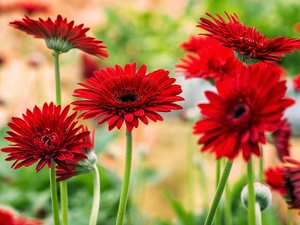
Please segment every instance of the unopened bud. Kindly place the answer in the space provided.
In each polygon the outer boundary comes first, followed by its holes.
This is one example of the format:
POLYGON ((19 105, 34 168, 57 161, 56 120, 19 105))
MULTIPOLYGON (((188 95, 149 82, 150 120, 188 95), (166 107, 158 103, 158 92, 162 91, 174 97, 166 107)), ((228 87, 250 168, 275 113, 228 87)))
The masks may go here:
MULTIPOLYGON (((272 197, 270 189, 265 185, 258 182, 255 182, 254 185, 255 198, 257 203, 259 204, 260 208, 261 211, 265 210, 270 204, 272 199, 272 197)), ((243 204, 247 209, 248 207, 248 185, 246 185, 243 189, 241 193, 241 200, 243 204)))

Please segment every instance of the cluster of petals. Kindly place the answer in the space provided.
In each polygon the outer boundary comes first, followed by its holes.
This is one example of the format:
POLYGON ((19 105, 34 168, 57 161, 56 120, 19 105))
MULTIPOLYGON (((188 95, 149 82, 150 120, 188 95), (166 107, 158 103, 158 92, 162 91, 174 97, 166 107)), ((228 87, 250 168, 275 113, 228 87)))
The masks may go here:
POLYGON ((49 104, 45 103, 41 109, 36 106, 34 107, 33 111, 27 110, 25 115, 23 113, 23 118, 13 117, 11 122, 8 123, 8 127, 10 127, 12 131, 7 131, 8 136, 4 138, 13 143, 8 147, 2 148, 1 151, 9 154, 5 161, 14 161, 12 168, 16 169, 24 166, 26 167, 31 165, 38 161, 36 168, 37 171, 41 170, 46 164, 51 169, 53 160, 59 165, 67 170, 69 169, 66 163, 66 159, 74 159, 81 160, 87 158, 82 152, 82 148, 90 147, 91 143, 84 141, 85 136, 89 135, 89 131, 80 132, 82 125, 77 126, 77 122, 75 119, 77 114, 76 112, 68 116, 70 105, 66 106, 62 111, 62 106, 56 106, 52 103, 49 104))
MULTIPOLYGON (((58 164, 56 166, 56 177, 57 175, 56 181, 59 182, 81 174, 88 173, 92 170, 97 161, 97 157, 94 151, 94 130, 93 130, 91 135, 86 136, 83 138, 83 142, 89 143, 93 144, 91 146, 82 148, 81 150, 82 152, 86 157, 85 159, 80 159, 74 158, 70 159, 66 159, 66 164, 68 165, 68 169, 65 168, 58 164)), ((88 128, 87 127, 83 127, 82 132, 88 132, 88 128)))
POLYGON ((217 158, 226 157, 232 161, 241 151, 245 160, 248 161, 252 153, 260 157, 260 152, 259 143, 266 143, 266 132, 272 132, 277 129, 285 109, 293 104, 295 100, 284 97, 287 88, 286 81, 280 79, 280 74, 275 72, 269 68, 268 64, 263 64, 259 63, 244 67, 241 73, 234 76, 225 76, 222 81, 216 82, 217 93, 210 91, 206 91, 205 94, 209 102, 199 104, 198 106, 204 118, 196 122, 194 129, 194 134, 201 135, 198 143, 203 145, 202 151, 210 150, 216 154, 217 158))
POLYGON ((299 74, 295 76, 292 81, 293 86, 296 91, 300 91, 300 74, 299 74))
POLYGON ((128 132, 138 127, 140 121, 148 125, 149 119, 153 121, 163 120, 163 117, 157 112, 169 112, 172 110, 178 110, 183 108, 173 102, 185 100, 181 96, 177 96, 182 92, 180 85, 174 83, 177 79, 169 77, 169 72, 162 69, 157 70, 150 73, 146 74, 147 67, 143 65, 137 70, 135 63, 125 65, 124 69, 117 64, 114 69, 110 67, 93 72, 95 76, 86 80, 86 83, 79 83, 83 88, 74 90, 74 96, 83 99, 72 102, 75 106, 74 110, 85 111, 79 116, 85 119, 92 118, 96 119, 100 118, 98 125, 108 121, 108 128, 110 130, 116 127, 120 129, 125 121, 128 132))
POLYGON ((286 159, 285 157, 285 162, 289 164, 286 165, 267 169, 265 172, 265 179, 268 185, 274 190, 280 193, 285 199, 290 208, 299 209, 300 209, 300 162, 296 160, 289 157, 287 157, 286 159))
POLYGON ((296 38, 287 38, 283 36, 275 38, 268 39, 253 27, 248 27, 240 22, 239 18, 236 14, 230 15, 225 12, 228 22, 218 14, 214 16, 208 13, 206 13, 211 19, 204 18, 200 18, 200 22, 198 23, 197 27, 201 28, 209 32, 208 34, 204 34, 219 41, 223 43, 223 46, 230 48, 240 55, 251 59, 265 61, 278 61, 286 53, 290 53, 294 50, 300 50, 300 39, 296 38))
POLYGON ((232 50, 222 46, 220 42, 211 38, 207 37, 200 36, 196 37, 192 36, 189 41, 182 44, 181 47, 188 52, 185 57, 180 59, 181 63, 176 65, 175 66, 176 70, 175 71, 176 74, 185 76, 186 79, 191 78, 199 78, 208 79, 216 81, 221 80, 224 76, 239 73, 243 67, 243 63, 236 59, 234 55, 232 50))
POLYGON ((11 209, 10 208, 1 206, 0 209, 0 224, 3 225, 40 225, 45 224, 41 221, 43 220, 36 219, 32 219, 22 216, 21 216, 11 209))
POLYGON ((272 133, 273 142, 275 147, 277 151, 278 158, 283 162, 285 157, 291 156, 290 155, 290 144, 289 142, 292 135, 292 131, 290 125, 290 123, 286 120, 288 119, 282 119, 277 129, 273 132, 272 133))
POLYGON ((33 20, 26 16, 22 21, 18 21, 10 22, 10 25, 35 37, 44 39, 46 43, 48 48, 61 52, 66 52, 73 48, 79 49, 89 54, 94 55, 100 57, 108 57, 108 54, 106 50, 102 40, 97 40, 92 37, 87 36, 86 33, 90 28, 83 28, 83 24, 78 25, 74 26, 74 21, 68 22, 66 17, 64 20, 61 15, 58 15, 56 20, 54 22, 49 18, 46 20, 39 18, 39 20, 33 20))

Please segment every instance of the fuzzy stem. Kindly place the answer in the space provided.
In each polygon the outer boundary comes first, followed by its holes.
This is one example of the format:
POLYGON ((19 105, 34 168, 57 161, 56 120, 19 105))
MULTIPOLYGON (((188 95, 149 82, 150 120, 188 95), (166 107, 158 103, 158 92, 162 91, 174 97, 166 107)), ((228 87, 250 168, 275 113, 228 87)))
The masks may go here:
POLYGON ((96 225, 97 223, 98 214, 100 206, 100 177, 98 169, 96 164, 95 163, 93 167, 94 181, 94 186, 93 203, 92 208, 89 225, 96 225))
POLYGON ((226 164, 224 168, 223 173, 217 188, 212 204, 207 216, 206 220, 204 225, 211 225, 212 223, 221 198, 225 187, 231 170, 233 163, 233 162, 227 160, 226 164))
POLYGON ((49 169, 50 185, 51 198, 52 204, 52 209, 53 213, 54 225, 60 225, 59 210, 58 198, 57 193, 56 178, 55 167, 55 163, 56 162, 52 161, 52 166, 50 170, 49 169))
POLYGON ((131 172, 132 152, 132 133, 126 130, 126 155, 125 162, 124 177, 120 199, 117 217, 116 225, 122 225, 126 209, 126 206, 128 197, 130 178, 131 172))
POLYGON ((255 200, 254 185, 254 181, 253 166, 252 157, 251 157, 247 165, 247 169, 248 185, 248 224, 251 225, 256 225, 255 209, 255 200))

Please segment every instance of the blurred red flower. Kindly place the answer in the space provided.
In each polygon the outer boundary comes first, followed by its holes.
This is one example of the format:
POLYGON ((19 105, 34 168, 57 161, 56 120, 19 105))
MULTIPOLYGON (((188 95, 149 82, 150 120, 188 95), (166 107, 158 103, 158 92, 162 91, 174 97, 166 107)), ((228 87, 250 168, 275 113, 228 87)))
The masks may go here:
POLYGON ((285 162, 289 163, 289 165, 282 166, 280 167, 267 169, 265 173, 266 181, 274 190, 279 192, 285 199, 290 208, 296 209, 300 209, 300 162, 294 159, 287 157, 289 158, 285 158, 285 162))
POLYGON ((75 90, 74 95, 76 97, 83 98, 83 100, 79 100, 72 103, 76 106, 73 110, 86 111, 80 116, 85 119, 92 118, 96 119, 101 118, 97 124, 101 124, 107 121, 109 126, 108 129, 110 130, 116 127, 120 129, 125 120, 126 127, 128 131, 132 131, 133 127, 137 128, 139 124, 139 120, 148 125, 148 119, 155 121, 164 119, 156 112, 169 112, 172 110, 178 110, 183 108, 173 102, 185 100, 178 95, 182 92, 180 85, 173 84, 176 80, 168 76, 170 72, 160 69, 152 72, 146 75, 147 66, 143 65, 137 70, 136 63, 125 65, 124 70, 118 65, 113 68, 101 69, 98 71, 94 72, 95 76, 86 80, 86 83, 78 83, 85 88, 75 90))
POLYGON ((264 173, 266 183, 274 190, 281 194, 283 196, 287 195, 288 191, 288 190, 285 185, 284 176, 283 171, 285 170, 284 167, 275 167, 273 168, 268 168, 264 173))
POLYGON ((176 74, 185 76, 186 79, 191 78, 200 78, 212 80, 217 81, 222 79, 226 75, 231 75, 240 72, 243 67, 243 63, 239 61, 235 58, 232 50, 228 48, 222 46, 220 42, 211 38, 201 37, 203 38, 195 38, 191 39, 192 41, 186 43, 182 46, 187 49, 193 50, 196 53, 191 53, 187 54, 185 58, 181 58, 180 61, 183 63, 175 65, 176 70, 175 71, 176 74))
POLYGON ((267 64, 255 64, 244 68, 242 72, 233 77, 225 76, 222 81, 216 82, 217 93, 210 91, 206 91, 205 94, 209 102, 198 105, 204 118, 196 123, 194 127, 194 134, 201 136, 197 144, 203 144, 202 151, 210 150, 216 154, 217 158, 226 157, 232 161, 238 154, 241 151, 245 160, 248 161, 252 153, 260 157, 259 143, 266 143, 265 131, 273 132, 277 128, 279 123, 285 109, 294 103, 294 99, 284 98, 285 93, 287 89, 286 85, 286 81, 280 81, 280 75, 269 69, 267 64))
POLYGON ((23 216, 18 215, 16 212, 9 208, 5 207, 0 207, 0 224, 3 225, 40 225, 45 224, 41 221, 43 220, 35 219, 30 219, 23 216))
POLYGON ((234 13, 232 16, 225 12, 229 22, 227 22, 219 15, 217 13, 215 17, 208 13, 206 13, 212 20, 204 18, 200 18, 200 21, 197 26, 211 33, 208 34, 204 34, 219 41, 223 43, 223 46, 230 48, 235 51, 236 57, 240 60, 247 63, 254 63, 260 60, 265 61, 278 61, 286 53, 290 53, 294 50, 300 50, 300 39, 296 38, 287 38, 283 36, 271 39, 266 39, 266 36, 262 34, 253 27, 248 27, 241 23, 240 22, 238 16, 234 13))
POLYGON ((15 1, 15 2, 5 5, 4 6, 4 11, 8 12, 15 11, 20 11, 27 15, 30 15, 34 13, 45 13, 49 11, 50 9, 49 4, 41 3, 43 2, 33 1, 15 1))
POLYGON ((292 133, 289 122, 288 123, 287 119, 282 119, 277 129, 273 132, 272 131, 272 136, 275 147, 277 151, 278 158, 283 162, 284 162, 284 157, 289 156, 290 156, 289 147, 290 149, 290 143, 289 143, 292 133))
POLYGON ((103 40, 97 40, 91 37, 86 36, 86 32, 90 29, 88 28, 83 28, 83 24, 74 27, 74 20, 68 23, 66 17, 64 20, 59 14, 54 22, 49 18, 45 21, 40 18, 37 20, 33 20, 26 16, 22 21, 18 21, 10 22, 10 25, 20 30, 25 32, 30 35, 32 35, 36 38, 43 38, 46 43, 48 48, 54 50, 61 52, 68 52, 70 49, 75 48, 79 49, 89 54, 94 55, 100 57, 108 57, 107 51, 105 50, 106 46, 102 45, 103 40))
MULTIPOLYGON (((97 157, 94 151, 94 131, 92 131, 92 135, 89 135, 83 138, 83 141, 88 143, 92 143, 92 146, 88 147, 85 147, 81 149, 82 153, 86 156, 86 159, 78 159, 74 158, 70 159, 66 159, 66 163, 68 167, 68 170, 63 167, 59 165, 56 165, 56 174, 57 176, 56 181, 59 182, 81 174, 88 173, 92 170, 94 165, 96 165, 97 159, 97 157)), ((87 126, 82 129, 83 132, 88 132, 87 126)))
POLYGON ((99 70, 100 66, 101 67, 99 62, 95 60, 98 58, 95 58, 87 54, 83 54, 81 57, 81 65, 82 77, 85 79, 87 79, 93 76, 94 75, 93 72, 99 70))
POLYGON ((82 152, 82 148, 90 147, 91 143, 83 141, 83 138, 89 134, 89 132, 79 132, 83 125, 76 127, 77 121, 75 121, 77 113, 68 116, 70 104, 61 111, 61 106, 56 106, 52 103, 48 104, 46 102, 43 106, 42 110, 35 106, 33 111, 27 110, 22 119, 22 118, 13 117, 11 122, 7 125, 13 130, 6 133, 10 136, 4 138, 13 143, 8 147, 0 149, 2 152, 9 153, 5 161, 14 161, 12 168, 16 169, 23 166, 27 167, 39 161, 36 167, 37 171, 41 170, 46 164, 50 169, 52 166, 52 160, 62 167, 68 170, 66 162, 67 159, 85 159, 86 157, 82 152))
POLYGON ((292 81, 293 86, 295 90, 300 91, 300 74, 299 74, 295 76, 292 81))

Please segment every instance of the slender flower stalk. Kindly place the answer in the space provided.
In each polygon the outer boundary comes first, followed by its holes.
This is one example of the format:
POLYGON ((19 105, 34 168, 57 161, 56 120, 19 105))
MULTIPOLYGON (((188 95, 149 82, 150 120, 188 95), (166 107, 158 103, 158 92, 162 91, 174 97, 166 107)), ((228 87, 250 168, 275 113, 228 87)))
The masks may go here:
POLYGON ((230 173, 233 163, 233 161, 229 161, 228 159, 224 168, 219 184, 214 197, 213 202, 208 213, 206 220, 204 225, 210 225, 212 224, 217 210, 219 205, 220 200, 222 196, 224 190, 230 173))
POLYGON ((122 225, 124 219, 126 208, 128 196, 130 179, 131 171, 132 151, 132 133, 127 130, 126 131, 126 156, 125 161, 124 178, 122 188, 119 205, 117 217, 116 225, 122 225))
POLYGON ((293 225, 293 218, 292 209, 287 209, 287 225, 293 225))
POLYGON ((261 149, 261 157, 259 159, 259 177, 260 183, 264 184, 264 168, 263 155, 262 146, 261 149))
POLYGON ((247 169, 248 185, 248 224, 250 225, 254 225, 256 224, 255 210, 255 201, 254 184, 254 180, 252 156, 250 159, 247 165, 247 169))
POLYGON ((225 204, 226 202, 225 209, 225 219, 226 223, 224 224, 228 225, 231 225, 232 223, 232 219, 231 202, 231 196, 230 187, 229 183, 227 183, 225 189, 225 204))
MULTIPOLYGON (((217 190, 220 181, 221 173, 221 159, 218 159, 216 162, 216 188, 217 190)), ((221 225, 221 213, 220 206, 217 210, 216 214, 215 225, 221 225)))
POLYGON ((262 223, 262 218, 260 206, 258 202, 255 202, 255 211, 256 221, 256 225, 261 225, 262 223))
POLYGON ((51 169, 49 170, 50 184, 51 200, 52 204, 52 208, 54 223, 54 225, 60 225, 59 208, 57 192, 56 178, 55 173, 55 163, 53 160, 51 169))
POLYGON ((94 186, 93 203, 92 208, 89 225, 96 225, 97 223, 98 214, 100 206, 100 181, 99 172, 96 164, 94 164, 93 168, 94 182, 94 186))
MULTIPOLYGON (((60 184, 61 202, 61 206, 62 224, 64 225, 68 225, 68 200, 67 185, 66 181, 61 181, 60 184)), ((57 105, 61 105, 62 101, 61 94, 61 88, 60 75, 59 60, 59 56, 60 52, 58 50, 54 50, 53 56, 54 56, 55 76, 56 97, 56 103, 57 105)), ((54 167, 55 169, 55 164, 54 167)))

